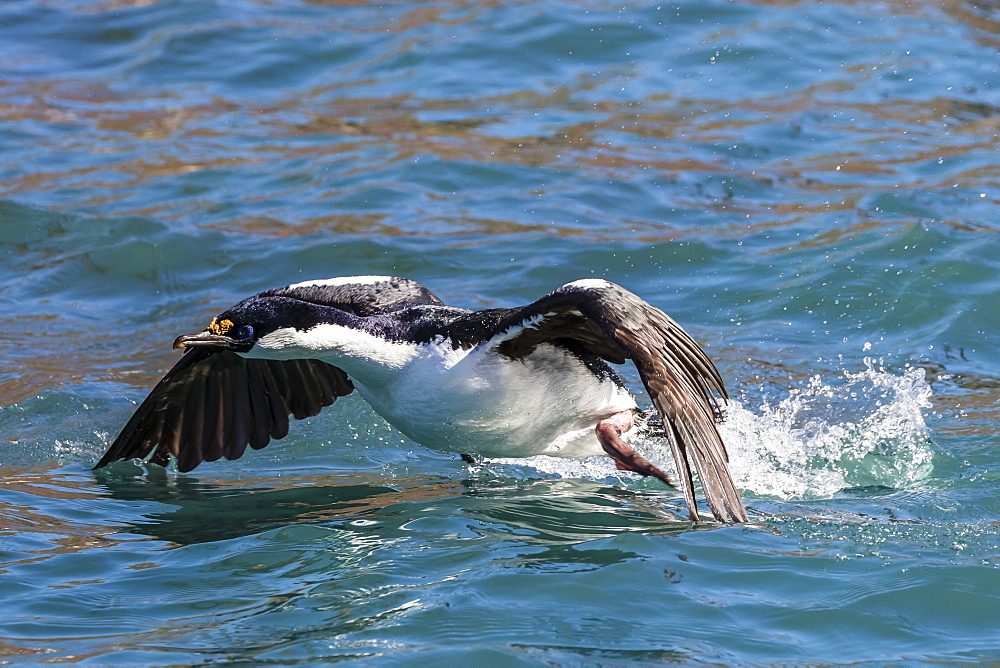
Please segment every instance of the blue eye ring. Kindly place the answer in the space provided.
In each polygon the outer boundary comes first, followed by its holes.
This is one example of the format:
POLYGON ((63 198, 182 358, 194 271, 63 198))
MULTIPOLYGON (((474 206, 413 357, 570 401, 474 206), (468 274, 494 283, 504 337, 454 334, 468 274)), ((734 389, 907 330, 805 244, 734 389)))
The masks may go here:
POLYGON ((250 325, 242 325, 236 330, 235 334, 235 338, 242 340, 248 339, 252 337, 254 333, 254 328, 250 325))

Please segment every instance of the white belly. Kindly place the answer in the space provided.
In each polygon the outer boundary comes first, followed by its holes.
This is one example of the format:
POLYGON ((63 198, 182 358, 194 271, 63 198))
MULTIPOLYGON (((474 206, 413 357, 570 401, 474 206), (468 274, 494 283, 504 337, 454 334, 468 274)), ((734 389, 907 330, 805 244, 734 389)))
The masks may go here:
POLYGON ((575 356, 551 344, 542 344, 529 356, 515 362, 478 347, 470 351, 452 350, 449 344, 426 346, 426 350, 379 380, 366 383, 354 377, 356 389, 383 417, 411 439, 427 447, 451 452, 474 453, 489 457, 520 457, 542 454, 567 457, 585 457, 603 453, 594 431, 595 423, 615 413, 636 407, 633 397, 609 378, 600 379, 575 356))

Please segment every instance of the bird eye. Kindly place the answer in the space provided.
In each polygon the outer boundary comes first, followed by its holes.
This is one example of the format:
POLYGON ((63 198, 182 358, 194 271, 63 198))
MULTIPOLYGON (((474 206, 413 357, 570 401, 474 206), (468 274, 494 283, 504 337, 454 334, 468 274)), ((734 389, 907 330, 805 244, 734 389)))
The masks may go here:
POLYGON ((253 327, 249 325, 243 325, 238 328, 235 333, 235 336, 237 339, 244 340, 252 337, 254 333, 253 327))

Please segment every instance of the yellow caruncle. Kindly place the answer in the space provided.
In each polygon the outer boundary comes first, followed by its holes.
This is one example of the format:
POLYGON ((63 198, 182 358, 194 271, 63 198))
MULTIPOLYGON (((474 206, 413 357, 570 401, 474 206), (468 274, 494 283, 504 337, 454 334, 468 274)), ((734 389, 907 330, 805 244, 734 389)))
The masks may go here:
POLYGON ((214 316, 210 324, 207 328, 211 333, 218 335, 224 335, 233 327, 234 323, 227 319, 220 320, 214 316))

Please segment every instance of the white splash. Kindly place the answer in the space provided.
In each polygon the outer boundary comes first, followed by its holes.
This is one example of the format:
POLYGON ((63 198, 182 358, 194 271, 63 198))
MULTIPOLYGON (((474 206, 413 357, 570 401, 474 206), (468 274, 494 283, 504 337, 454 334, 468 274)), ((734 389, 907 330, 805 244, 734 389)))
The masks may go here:
MULTIPOLYGON (((905 487, 930 475, 933 454, 922 410, 930 406, 931 389, 921 368, 910 368, 899 376, 877 368, 867 359, 868 369, 855 373, 846 372, 832 380, 814 376, 804 387, 793 389, 785 399, 772 403, 764 400, 754 411, 739 401, 732 401, 720 430, 730 456, 730 466, 738 487, 752 496, 786 499, 828 498, 846 488, 866 486, 905 487)), ((609 457, 594 457, 582 460, 538 456, 522 459, 490 459, 491 464, 530 466, 542 472, 567 477, 630 479, 635 475, 618 471, 609 457)), ((666 440, 652 434, 631 441, 638 451, 670 473, 673 468, 666 440)))
POLYGON ((932 454, 927 427, 921 410, 930 406, 931 389, 921 368, 909 368, 900 376, 877 368, 867 359, 867 369, 857 373, 846 372, 831 383, 816 375, 803 387, 792 390, 787 397, 773 404, 764 401, 755 412, 736 402, 730 405, 727 419, 720 430, 730 455, 732 471, 738 487, 756 495, 790 499, 824 498, 850 487, 872 486, 903 487, 926 477, 930 473, 932 454))

